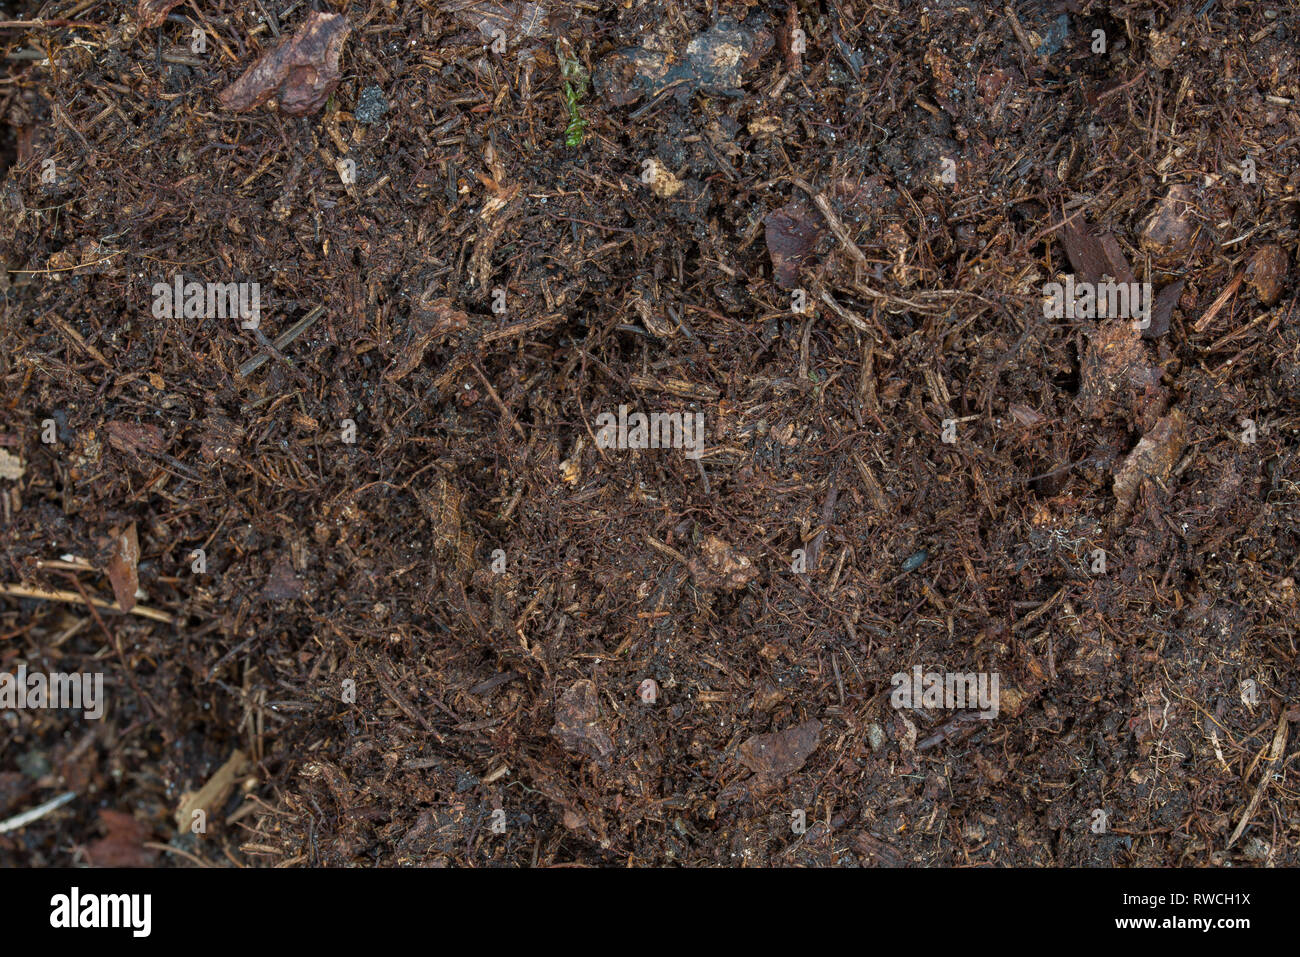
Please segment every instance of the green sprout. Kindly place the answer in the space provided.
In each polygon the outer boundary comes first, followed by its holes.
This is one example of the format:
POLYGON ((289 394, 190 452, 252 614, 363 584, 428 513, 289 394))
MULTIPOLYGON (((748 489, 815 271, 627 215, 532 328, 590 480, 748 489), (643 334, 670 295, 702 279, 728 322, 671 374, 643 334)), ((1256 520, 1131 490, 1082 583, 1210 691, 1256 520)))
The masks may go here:
POLYGON ((561 42, 557 42, 556 47, 557 59, 560 65, 565 87, 565 95, 570 117, 566 132, 566 145, 571 148, 580 146, 583 141, 586 123, 580 114, 579 103, 588 89, 588 74, 580 62, 575 58, 566 54, 561 42))

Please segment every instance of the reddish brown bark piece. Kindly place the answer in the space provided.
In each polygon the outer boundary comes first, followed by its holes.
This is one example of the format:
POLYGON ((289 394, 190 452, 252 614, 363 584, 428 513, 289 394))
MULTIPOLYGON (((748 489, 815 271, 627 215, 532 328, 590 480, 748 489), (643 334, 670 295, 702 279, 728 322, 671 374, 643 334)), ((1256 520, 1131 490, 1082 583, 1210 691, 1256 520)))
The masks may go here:
POLYGON ((754 773, 772 778, 785 777, 798 771, 817 747, 820 740, 821 722, 813 719, 781 732, 753 736, 741 745, 739 751, 739 760, 754 773))
POLYGON ((165 22, 170 11, 184 0, 139 0, 137 7, 137 18, 141 26, 145 28, 157 28, 165 22))
POLYGON ((1141 330, 1143 338, 1152 339, 1158 338, 1166 334, 1169 329, 1174 309, 1177 305, 1186 283, 1183 279, 1178 281, 1164 287, 1156 297, 1152 309, 1151 320, 1147 328, 1141 330))
POLYGON ((223 109, 240 112, 255 108, 276 96, 281 112, 292 116, 305 116, 321 108, 340 81, 339 60, 343 44, 351 29, 344 15, 313 12, 295 34, 261 57, 238 79, 218 95, 223 109))
POLYGON ((799 276, 818 240, 826 229, 821 217, 811 206, 801 200, 795 201, 770 213, 765 220, 765 238, 777 283, 783 288, 788 289, 797 285, 799 276))
POLYGON ((614 752, 614 746, 608 732, 598 724, 598 696, 595 684, 586 678, 574 683, 560 698, 556 705, 555 722, 549 732, 568 750, 580 752, 603 762, 614 752))
POLYGON ((1080 280, 1092 283, 1102 282, 1104 276, 1109 276, 1117 282, 1130 283, 1136 280, 1115 236, 1108 234, 1097 234, 1083 219, 1067 222, 1061 231, 1061 237, 1071 264, 1080 280))
POLYGON ((106 424, 107 437, 111 446, 118 451, 127 454, 137 454, 142 453, 158 455, 166 450, 166 440, 161 429, 153 425, 121 421, 111 421, 106 424))
POLYGON ((150 824, 138 820, 128 813, 101 808, 98 813, 105 835, 86 846, 86 856, 89 863, 96 867, 147 867, 154 864, 157 856, 155 851, 142 845, 152 837, 150 824))
POLYGON ((138 587, 138 563, 140 552, 136 523, 132 523, 124 532, 114 532, 113 550, 108 566, 108 574, 118 606, 123 612, 130 612, 136 603, 136 594, 138 587))

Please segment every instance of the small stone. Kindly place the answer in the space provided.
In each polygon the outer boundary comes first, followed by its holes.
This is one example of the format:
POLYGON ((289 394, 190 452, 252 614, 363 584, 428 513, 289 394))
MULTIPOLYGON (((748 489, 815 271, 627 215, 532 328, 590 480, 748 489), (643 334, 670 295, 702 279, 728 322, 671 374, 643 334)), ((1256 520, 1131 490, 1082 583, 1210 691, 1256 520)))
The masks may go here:
POLYGON ((885 739, 884 731, 878 723, 873 722, 868 726, 867 731, 868 741, 872 750, 877 751, 883 746, 885 739))
POLYGON ((379 121, 387 111, 389 107, 381 87, 373 85, 363 89, 353 113, 355 120, 362 124, 368 125, 379 121))
POLYGON ((905 560, 901 569, 904 574, 915 570, 921 566, 928 558, 928 552, 924 550, 920 550, 915 553, 905 560))

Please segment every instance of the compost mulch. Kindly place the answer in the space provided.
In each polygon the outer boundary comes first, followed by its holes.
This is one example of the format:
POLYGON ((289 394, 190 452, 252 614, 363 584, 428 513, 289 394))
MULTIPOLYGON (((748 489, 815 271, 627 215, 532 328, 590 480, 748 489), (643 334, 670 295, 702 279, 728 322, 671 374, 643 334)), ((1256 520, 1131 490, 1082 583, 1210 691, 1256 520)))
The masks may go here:
POLYGON ((0 82, 0 672, 103 673, 105 716, 70 709, 0 708, 0 865, 543 866, 1300 865, 1296 574, 1300 541, 1300 15, 1293 3, 824 0, 277 2, 9 2, 0 11, 6 76, 0 82), (1050 315, 1044 287, 1076 281, 1151 284, 1151 322, 1050 315), (898 707, 893 676, 917 669, 998 677, 997 717, 926 700, 898 707), (599 417, 630 412, 703 414, 702 448, 608 448, 599 417), (259 284, 257 316, 215 314, 188 284, 259 284), (3 824, 63 794, 71 797, 16 827, 3 824))

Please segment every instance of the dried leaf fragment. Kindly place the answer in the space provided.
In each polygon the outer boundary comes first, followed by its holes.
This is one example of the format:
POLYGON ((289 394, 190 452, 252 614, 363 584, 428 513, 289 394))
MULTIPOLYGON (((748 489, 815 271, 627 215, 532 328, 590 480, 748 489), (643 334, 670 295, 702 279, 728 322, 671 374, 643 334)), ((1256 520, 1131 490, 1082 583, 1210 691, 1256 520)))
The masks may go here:
POLYGON ((1046 420, 1045 417, 1031 408, 1022 404, 1014 403, 1007 408, 1009 412, 1021 425, 1030 426, 1035 426, 1046 420))
POLYGON ((0 479, 6 479, 16 481, 22 478, 25 472, 25 467, 21 458, 10 453, 5 449, 0 449, 0 479))
POLYGON ((825 233, 826 229, 820 215, 801 199, 797 199, 771 213, 765 218, 765 239, 777 283, 784 289, 790 289, 797 285, 800 275, 820 237, 825 233))
POLYGON ((109 809, 99 809, 98 814, 105 833, 103 837, 88 844, 86 848, 86 857, 91 865, 97 867, 147 867, 153 865, 158 854, 153 850, 143 846, 150 838, 152 829, 148 823, 137 819, 131 814, 109 809))
POLYGON ((465 515, 465 496, 460 490, 443 476, 438 476, 433 481, 426 503, 433 528, 433 539, 435 554, 440 561, 451 567, 457 573, 465 572, 471 567, 476 547, 474 538, 465 515))
POLYGON ((703 589, 718 589, 730 591, 742 588, 758 576, 758 570, 749 558, 737 551, 730 545, 718 537, 710 535, 701 543, 700 554, 689 560, 688 569, 697 586, 703 589))
POLYGON ((1140 243, 1145 250, 1160 262, 1166 263, 1183 258, 1191 249, 1199 228, 1195 217, 1194 194, 1192 188, 1184 184, 1177 184, 1172 186, 1147 219, 1141 230, 1140 243))
POLYGON ((648 160, 649 165, 647 168, 650 175, 649 185, 656 196, 663 198, 670 198, 682 189, 683 183, 674 174, 656 158, 648 160))
POLYGON ((340 81, 339 60, 343 44, 351 29, 345 16, 338 14, 323 14, 313 11, 295 34, 261 57, 232 84, 219 94, 219 102, 223 109, 240 112, 258 107, 273 97, 277 98, 280 111, 290 116, 305 116, 320 109, 340 81))
POLYGON ((595 684, 590 679, 580 679, 564 692, 557 703, 555 714, 555 723, 549 731, 567 750, 581 752, 602 762, 614 752, 614 746, 608 732, 598 724, 598 696, 595 684))
POLYGON ((263 599, 274 602, 282 602, 301 598, 305 592, 302 581, 295 573, 288 556, 283 554, 273 566, 262 591, 263 599))

